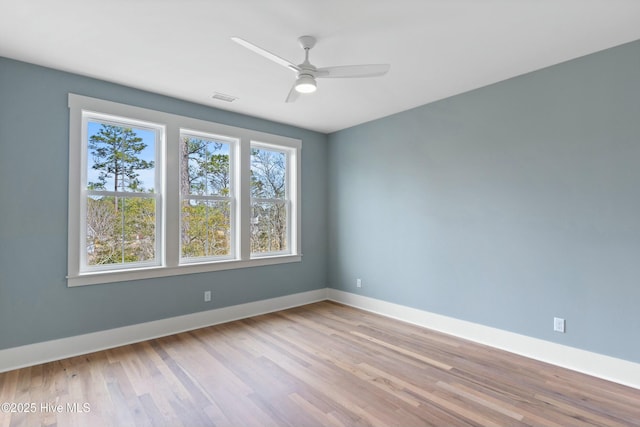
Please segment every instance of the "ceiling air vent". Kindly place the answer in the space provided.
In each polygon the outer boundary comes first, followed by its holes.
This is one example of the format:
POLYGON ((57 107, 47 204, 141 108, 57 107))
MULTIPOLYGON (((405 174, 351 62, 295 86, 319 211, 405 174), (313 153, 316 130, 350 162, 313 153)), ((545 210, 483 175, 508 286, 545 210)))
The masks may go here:
POLYGON ((212 94, 212 99, 228 102, 232 102, 238 99, 237 97, 217 92, 214 92, 213 96, 212 94))

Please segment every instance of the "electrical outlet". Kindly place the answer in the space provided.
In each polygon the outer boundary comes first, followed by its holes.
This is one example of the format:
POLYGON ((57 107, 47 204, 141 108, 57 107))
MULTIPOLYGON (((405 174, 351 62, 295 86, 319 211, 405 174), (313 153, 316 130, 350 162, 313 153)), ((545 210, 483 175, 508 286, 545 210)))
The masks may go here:
POLYGON ((359 288, 363 287, 362 286, 362 280, 359 278, 357 278, 356 281, 356 286, 359 288))
POLYGON ((211 302, 212 298, 212 292, 210 291, 205 291, 204 294, 204 301, 207 302, 211 302))
POLYGON ((565 333, 565 329, 566 323, 565 319, 556 317, 554 317, 554 331, 562 333, 565 333))

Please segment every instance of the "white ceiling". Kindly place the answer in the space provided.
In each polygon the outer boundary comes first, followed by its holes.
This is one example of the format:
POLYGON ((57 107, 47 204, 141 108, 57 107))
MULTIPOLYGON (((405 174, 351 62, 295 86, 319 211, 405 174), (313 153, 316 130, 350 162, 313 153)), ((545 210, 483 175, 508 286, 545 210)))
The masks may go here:
POLYGON ((110 81, 190 101, 328 133, 388 115, 587 54, 640 39, 640 0, 88 0, 0 0, 0 56, 11 58, 110 81), (317 92, 288 105, 284 101, 296 75, 289 70, 265 59, 229 40, 237 35, 297 64, 303 61, 303 52, 297 44, 297 37, 307 34, 317 37, 318 43, 311 53, 311 62, 318 67, 367 63, 391 63, 391 71, 384 77, 361 79, 319 79, 317 92), (215 91, 239 97, 233 104, 211 99, 215 91))

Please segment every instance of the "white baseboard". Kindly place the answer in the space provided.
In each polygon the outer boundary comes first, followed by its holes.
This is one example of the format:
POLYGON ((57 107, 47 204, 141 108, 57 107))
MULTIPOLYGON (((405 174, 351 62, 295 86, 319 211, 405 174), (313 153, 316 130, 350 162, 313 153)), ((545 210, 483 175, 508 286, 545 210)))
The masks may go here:
POLYGON ((213 325, 286 309, 328 299, 334 301, 473 341, 625 385, 640 389, 640 364, 526 336, 363 296, 332 289, 320 289, 311 291, 227 307, 87 334, 0 350, 0 372, 7 371, 107 349, 213 325))
POLYGON ((334 289, 327 289, 327 299, 334 301, 445 333, 524 356, 635 388, 640 389, 640 364, 551 342, 485 326, 388 302, 334 289))
POLYGON ((65 338, 0 350, 0 372, 7 371, 107 349, 213 325, 303 305, 319 301, 326 300, 326 288, 311 291, 227 307, 123 327, 65 338))

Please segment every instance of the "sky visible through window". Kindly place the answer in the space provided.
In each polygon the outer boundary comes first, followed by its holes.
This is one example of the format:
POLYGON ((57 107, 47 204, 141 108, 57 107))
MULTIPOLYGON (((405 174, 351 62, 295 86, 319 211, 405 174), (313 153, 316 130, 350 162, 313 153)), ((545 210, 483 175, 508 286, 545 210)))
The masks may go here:
MULTIPOLYGON (((136 156, 143 160, 156 163, 155 154, 156 135, 153 130, 128 126, 121 126, 130 128, 135 132, 136 136, 142 138, 142 142, 147 146, 136 156)), ((141 186, 147 191, 155 188, 155 171, 153 167, 152 169, 146 169, 138 170, 139 178, 141 186)), ((90 149, 87 153, 87 183, 98 182, 100 171, 93 168, 95 161, 90 149)), ((90 140, 92 136, 98 134, 103 124, 99 122, 89 121, 87 124, 87 140, 90 140)), ((112 191, 112 188, 107 188, 108 191, 112 191)))

